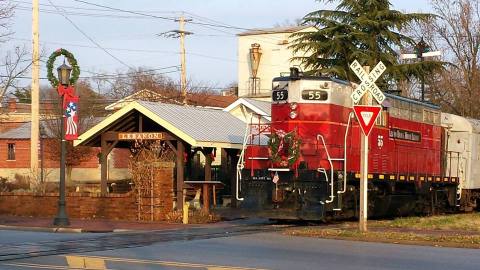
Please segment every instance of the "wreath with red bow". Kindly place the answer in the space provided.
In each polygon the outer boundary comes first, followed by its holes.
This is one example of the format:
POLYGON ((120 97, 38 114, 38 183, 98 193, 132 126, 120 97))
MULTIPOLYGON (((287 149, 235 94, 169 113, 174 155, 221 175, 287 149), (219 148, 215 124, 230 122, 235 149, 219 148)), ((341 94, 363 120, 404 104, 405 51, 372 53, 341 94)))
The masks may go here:
POLYGON ((269 144, 268 142, 269 148, 270 158, 273 163, 280 163, 281 166, 290 166, 294 164, 298 160, 300 152, 300 146, 301 142, 297 135, 295 130, 288 133, 282 130, 276 130, 278 131, 273 131, 270 137, 269 144))
POLYGON ((72 73, 70 79, 70 85, 74 85, 77 80, 78 80, 80 72, 80 69, 76 60, 72 53, 64 49, 60 48, 51 54, 48 60, 46 65, 47 69, 47 77, 52 86, 55 88, 58 86, 59 82, 58 77, 57 79, 53 73, 53 65, 56 58, 61 55, 64 55, 68 62, 72 67, 72 73))

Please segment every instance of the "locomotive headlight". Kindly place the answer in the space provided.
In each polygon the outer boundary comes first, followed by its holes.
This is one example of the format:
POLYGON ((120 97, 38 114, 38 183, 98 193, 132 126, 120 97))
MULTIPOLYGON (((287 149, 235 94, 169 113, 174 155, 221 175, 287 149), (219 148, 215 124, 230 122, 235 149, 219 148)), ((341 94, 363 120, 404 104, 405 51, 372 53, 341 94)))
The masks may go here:
POLYGON ((289 114, 289 115, 291 119, 295 119, 298 115, 296 111, 291 111, 289 114))
POLYGON ((290 103, 290 108, 291 110, 295 110, 298 106, 299 105, 295 102, 291 102, 293 103, 290 103))

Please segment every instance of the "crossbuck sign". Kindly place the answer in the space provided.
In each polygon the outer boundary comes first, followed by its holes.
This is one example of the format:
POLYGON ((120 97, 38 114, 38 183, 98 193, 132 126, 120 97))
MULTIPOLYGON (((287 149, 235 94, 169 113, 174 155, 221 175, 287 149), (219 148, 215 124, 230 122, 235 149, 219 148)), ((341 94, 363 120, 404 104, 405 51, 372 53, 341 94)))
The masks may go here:
POLYGON ((362 82, 353 92, 351 95, 351 97, 354 103, 358 103, 364 94, 369 91, 377 101, 380 105, 385 100, 385 96, 375 83, 375 82, 382 74, 386 70, 386 66, 381 62, 378 63, 370 73, 366 72, 357 60, 356 60, 349 66, 362 82))

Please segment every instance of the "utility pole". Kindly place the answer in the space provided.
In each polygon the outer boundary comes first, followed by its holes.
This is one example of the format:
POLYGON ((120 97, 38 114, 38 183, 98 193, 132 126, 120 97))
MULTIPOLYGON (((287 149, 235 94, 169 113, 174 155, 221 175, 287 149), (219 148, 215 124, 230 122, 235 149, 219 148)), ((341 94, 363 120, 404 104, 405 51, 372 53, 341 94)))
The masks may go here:
POLYGON ((185 36, 193 34, 192 32, 185 31, 185 23, 191 21, 190 19, 186 19, 183 15, 179 18, 174 21, 179 22, 179 30, 173 30, 157 34, 160 36, 163 36, 171 38, 180 38, 180 45, 181 67, 181 89, 182 101, 185 106, 188 102, 187 97, 186 66, 186 59, 185 40, 185 36))
POLYGON ((30 166, 32 173, 37 174, 38 162, 38 155, 39 133, 39 71, 40 73, 39 58, 39 0, 32 0, 32 72, 31 95, 31 134, 30 141, 31 139, 30 152, 30 166))
POLYGON ((185 44, 185 40, 184 42, 185 37, 185 33, 184 29, 185 23, 185 19, 183 15, 182 15, 178 21, 179 21, 179 27, 180 43, 181 63, 181 87, 183 102, 184 105, 187 105, 186 86, 186 61, 185 44))

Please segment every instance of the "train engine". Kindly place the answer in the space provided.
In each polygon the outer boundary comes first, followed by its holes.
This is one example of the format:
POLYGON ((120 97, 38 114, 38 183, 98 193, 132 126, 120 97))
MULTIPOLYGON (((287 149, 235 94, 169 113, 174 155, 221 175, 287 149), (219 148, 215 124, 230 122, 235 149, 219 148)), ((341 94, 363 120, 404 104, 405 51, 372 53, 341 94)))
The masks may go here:
MULTIPOLYGON (((331 217, 358 217, 360 154, 360 128, 354 116, 350 96, 353 90, 352 85, 348 82, 326 77, 304 76, 293 68, 289 76, 274 78, 272 84, 271 124, 267 127, 251 128, 245 139, 246 144, 239 161, 237 180, 237 200, 241 201, 241 207, 262 216, 278 219, 294 219, 321 220, 331 217)), ((456 209, 459 200, 459 154, 448 150, 444 142, 448 132, 441 124, 441 113, 437 106, 394 95, 387 95, 387 99, 369 137, 370 146, 368 183, 369 197, 369 215, 374 216, 405 215, 413 213, 430 213, 440 209, 444 211, 456 209)))

